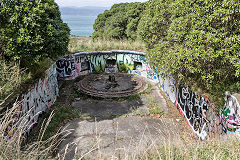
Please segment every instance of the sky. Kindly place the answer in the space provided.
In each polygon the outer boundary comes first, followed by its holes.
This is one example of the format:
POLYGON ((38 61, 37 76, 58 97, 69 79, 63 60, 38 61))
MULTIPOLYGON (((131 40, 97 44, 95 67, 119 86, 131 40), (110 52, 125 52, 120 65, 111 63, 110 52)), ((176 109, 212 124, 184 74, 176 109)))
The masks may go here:
POLYGON ((133 2, 144 2, 148 0, 55 0, 56 3, 61 7, 72 6, 76 7, 93 6, 109 7, 112 6, 114 4, 118 3, 133 2))

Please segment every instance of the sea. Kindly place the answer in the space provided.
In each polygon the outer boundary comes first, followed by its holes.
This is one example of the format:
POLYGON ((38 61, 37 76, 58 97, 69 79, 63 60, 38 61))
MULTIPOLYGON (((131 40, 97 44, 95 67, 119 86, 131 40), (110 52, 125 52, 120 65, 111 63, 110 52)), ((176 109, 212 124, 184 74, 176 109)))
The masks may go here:
POLYGON ((97 16, 92 16, 74 15, 62 15, 62 20, 66 23, 67 23, 71 30, 70 34, 73 36, 91 36, 94 31, 93 29, 93 25, 97 16))

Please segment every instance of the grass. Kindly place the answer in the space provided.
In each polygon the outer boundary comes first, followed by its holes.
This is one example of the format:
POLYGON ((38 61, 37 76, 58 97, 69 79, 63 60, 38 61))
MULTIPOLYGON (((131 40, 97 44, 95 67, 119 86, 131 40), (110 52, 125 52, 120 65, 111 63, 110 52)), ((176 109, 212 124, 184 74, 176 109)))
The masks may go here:
POLYGON ((156 104, 154 100, 151 96, 147 96, 147 98, 149 101, 148 107, 149 109, 149 113, 152 114, 156 114, 163 115, 164 113, 160 108, 157 103, 156 104))
POLYGON ((52 65, 53 61, 49 59, 46 59, 42 61, 35 64, 32 68, 26 69, 20 67, 20 62, 8 62, 4 60, 0 60, 0 110, 6 108, 5 106, 9 104, 13 104, 19 95, 23 94, 25 92, 38 81, 39 78, 43 77, 46 70, 52 65))
POLYGON ((0 60, 0 105, 2 101, 3 103, 5 99, 18 88, 19 88, 20 85, 31 77, 24 69, 20 69, 19 63, 8 63, 3 60, 0 60))
POLYGON ((49 117, 41 127, 38 131, 39 135, 36 135, 37 141, 27 144, 25 143, 26 139, 25 134, 23 134, 27 132, 28 126, 25 125, 28 121, 30 112, 29 112, 20 118, 16 122, 15 115, 19 113, 17 112, 17 108, 19 105, 19 103, 15 103, 13 107, 5 112, 0 119, 0 159, 6 159, 17 160, 21 159, 25 160, 30 159, 39 159, 37 160, 47 159, 51 158, 52 154, 56 149, 56 147, 65 136, 61 137, 60 135, 64 135, 64 133, 56 133, 51 137, 43 141, 43 137, 45 133, 46 129, 52 118, 54 114, 50 113, 49 117))
MULTIPOLYGON (((95 159, 110 159, 104 156, 112 157, 111 159, 142 160, 213 160, 238 160, 240 156, 240 142, 238 136, 234 136, 222 137, 222 139, 214 139, 202 142, 194 143, 190 143, 186 145, 181 144, 181 139, 175 139, 175 141, 168 141, 169 138, 167 134, 165 138, 162 142, 162 146, 158 146, 153 138, 149 143, 147 148, 140 148, 141 152, 139 154, 139 149, 141 141, 137 142, 135 151, 129 152, 127 144, 125 149, 124 147, 122 150, 121 156, 116 154, 110 155, 105 155, 104 150, 101 146, 101 144, 104 144, 104 139, 101 138, 101 133, 95 135, 96 139, 88 143, 93 144, 88 153, 83 155, 76 155, 75 159, 79 160, 81 159, 85 159, 85 155, 86 156, 92 152, 96 151, 99 153, 95 159)), ((116 132, 116 140, 123 140, 122 136, 118 138, 117 135, 120 134, 116 132)), ((142 136, 144 138, 144 132, 142 136)))
POLYGON ((41 78, 47 69, 49 69, 49 68, 54 62, 55 61, 49 58, 45 58, 45 59, 39 62, 37 62, 32 66, 29 68, 29 71, 31 74, 32 79, 36 79, 41 78))
POLYGON ((142 94, 150 94, 152 90, 152 86, 149 82, 147 88, 142 94))
POLYGON ((142 51, 146 51, 146 49, 144 43, 139 41, 135 41, 121 40, 106 40, 102 39, 96 40, 92 40, 91 37, 70 37, 69 48, 69 52, 74 53, 74 52, 89 51, 100 51, 119 50, 129 50, 142 51))
MULTIPOLYGON (((161 144, 156 144, 155 137, 152 141, 148 141, 148 147, 144 148, 141 148, 141 143, 143 139, 136 143, 136 149, 130 153, 128 147, 131 147, 126 144, 126 148, 122 148, 121 156, 117 154, 109 155, 105 155, 105 148, 102 148, 101 144, 104 144, 104 139, 101 138, 101 133, 96 133, 95 139, 89 142, 93 146, 90 148, 86 148, 88 149, 86 154, 80 153, 77 152, 75 159, 88 159, 87 155, 93 152, 97 151, 96 159, 110 159, 104 156, 111 157, 111 159, 148 160, 197 160, 213 160, 211 159, 220 160, 238 160, 240 156, 240 142, 238 136, 233 136, 221 137, 221 139, 214 139, 206 141, 192 142, 185 144, 181 143, 182 139, 176 137, 176 139, 170 141, 170 134, 168 135, 166 134, 165 140, 163 140, 161 144)), ((116 130, 116 140, 120 140, 124 138, 121 137, 117 137, 119 134, 116 130)), ((161 134, 161 128, 158 133, 161 134)), ((112 148, 117 151, 118 148, 112 148)), ((174 131, 169 130, 170 133, 174 131)), ((145 133, 141 136, 144 137, 145 133)), ((189 134, 187 133, 181 133, 184 134, 189 134)))
MULTIPOLYGON (((65 106, 63 107, 57 106, 57 109, 54 110, 54 115, 51 120, 51 121, 48 126, 44 135, 43 139, 45 140, 49 138, 55 134, 61 127, 67 121, 71 119, 77 118, 80 117, 80 116, 77 110, 74 109, 70 106, 65 106)), ((51 111, 48 111, 47 114, 44 115, 45 118, 49 117, 51 113, 51 111)))
POLYGON ((225 159, 234 160, 238 160, 240 156, 240 144, 239 137, 233 136, 227 138, 225 137, 222 141, 218 139, 212 140, 210 140, 206 142, 202 142, 201 144, 197 144, 186 146, 178 146, 171 144, 159 149, 154 151, 155 152, 149 152, 143 156, 137 159, 151 159, 182 160, 182 159, 189 160, 210 160, 214 159, 219 160, 227 160, 225 159))

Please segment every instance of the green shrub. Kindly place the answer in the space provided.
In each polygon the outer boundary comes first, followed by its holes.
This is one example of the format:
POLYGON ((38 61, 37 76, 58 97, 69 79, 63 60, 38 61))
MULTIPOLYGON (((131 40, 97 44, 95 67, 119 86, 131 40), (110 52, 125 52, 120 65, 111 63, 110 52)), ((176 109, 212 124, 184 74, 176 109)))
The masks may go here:
POLYGON ((12 60, 20 59, 23 66, 33 65, 37 61, 41 61, 42 59, 47 57, 54 58, 66 53, 68 44, 70 31, 67 25, 61 19, 60 12, 58 7, 54 0, 34 0, 30 1, 24 0, 1 0, 0 5, 0 40, 1 46, 0 50, 3 54, 3 57, 7 59, 14 59, 12 60))
POLYGON ((240 5, 238 1, 234 0, 225 1, 225 0, 218 1, 198 0, 194 1, 188 0, 173 0, 169 1, 159 0, 150 0, 147 4, 147 6, 143 16, 139 23, 138 32, 142 40, 146 42, 148 51, 148 55, 151 65, 156 67, 158 71, 170 74, 176 79, 180 79, 183 83, 192 84, 209 91, 213 93, 218 86, 228 86, 229 82, 233 83, 237 82, 240 71, 240 56, 239 52, 240 34, 239 30, 240 20, 240 5))

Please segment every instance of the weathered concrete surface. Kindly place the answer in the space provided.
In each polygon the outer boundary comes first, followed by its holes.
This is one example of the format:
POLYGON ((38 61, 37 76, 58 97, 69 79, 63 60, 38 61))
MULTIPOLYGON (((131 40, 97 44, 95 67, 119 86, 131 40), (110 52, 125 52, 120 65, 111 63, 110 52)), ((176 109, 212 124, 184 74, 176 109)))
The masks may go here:
POLYGON ((69 136, 66 139, 62 144, 62 146, 66 146, 66 144, 70 142, 74 144, 70 149, 65 159, 72 159, 75 154, 75 150, 77 150, 77 155, 82 156, 88 159, 105 158, 116 158, 120 157, 124 159, 127 158, 133 158, 139 156, 152 149, 162 146, 169 146, 169 139, 172 144, 183 144, 180 134, 183 131, 179 129, 177 122, 172 119, 166 118, 158 119, 160 118, 142 117, 135 117, 131 116, 129 117, 124 117, 116 118, 112 120, 105 120, 97 122, 85 120, 84 121, 77 119, 70 123, 68 129, 73 129, 73 133, 69 136))
POLYGON ((240 94, 236 93, 234 93, 233 96, 236 97, 237 100, 240 105, 240 94))
POLYGON ((137 99, 131 100, 133 101, 128 101, 126 100, 122 102, 105 100, 99 100, 89 99, 83 100, 79 99, 81 100, 72 103, 73 108, 77 109, 81 114, 89 114, 89 115, 98 117, 102 119, 105 118, 110 118, 121 115, 130 113, 134 108, 134 107, 141 108, 139 107, 143 107, 147 104, 147 100, 137 99))
POLYGON ((150 94, 146 95, 147 94, 142 95, 139 99, 127 100, 124 101, 84 99, 79 98, 78 100, 72 103, 73 108, 77 109, 82 114, 86 116, 72 121, 67 126, 66 130, 70 129, 72 132, 61 144, 59 148, 64 151, 59 153, 67 152, 66 153, 65 159, 72 159, 77 156, 79 158, 83 157, 86 159, 132 159, 143 155, 150 150, 152 151, 158 148, 171 144, 184 144, 188 143, 195 138, 195 137, 179 115, 176 108, 168 105, 158 89, 158 87, 152 84, 152 90, 150 94), (148 106, 151 102, 148 97, 152 97, 163 112, 157 119, 155 116, 150 115, 148 106), (70 147, 66 151, 65 149, 68 143, 70 147))

